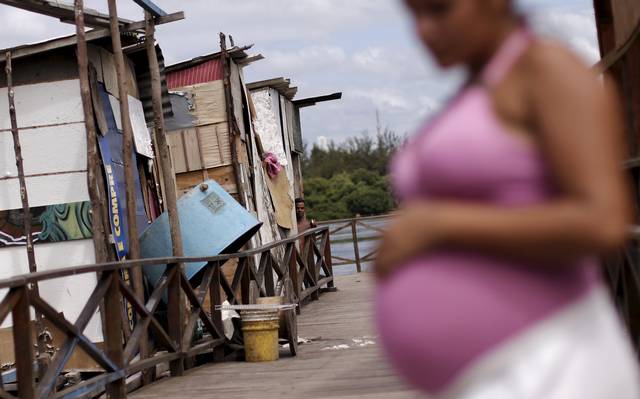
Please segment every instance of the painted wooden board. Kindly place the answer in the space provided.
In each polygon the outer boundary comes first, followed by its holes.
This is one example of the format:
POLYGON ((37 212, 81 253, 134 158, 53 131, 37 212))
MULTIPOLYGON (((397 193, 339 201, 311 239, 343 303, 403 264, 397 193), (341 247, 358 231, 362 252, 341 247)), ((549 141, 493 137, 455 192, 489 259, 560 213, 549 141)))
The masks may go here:
MULTIPOLYGON (((32 207, 30 211, 32 223, 32 235, 34 244, 75 240, 87 239, 92 237, 92 230, 90 209, 91 205, 89 201, 83 202, 52 205, 41 207, 32 207)), ((26 246, 27 242, 24 226, 24 213, 22 209, 0 211, 0 248, 11 246, 26 246)))
MULTIPOLYGON (((69 125, 26 130, 19 132, 24 162, 25 176, 76 171, 85 171, 87 166, 86 149, 86 136, 84 122, 69 125)), ((11 133, 0 133, 0 178, 11 177, 17 177, 13 139, 11 133)))
MULTIPOLYGON (((42 83, 15 87, 15 98, 18 127, 37 126, 55 124, 84 122, 84 117, 80 93, 79 80, 70 80, 42 83)), ((0 129, 7 129, 11 127, 9 118, 8 109, 7 88, 0 88, 0 129)))
POLYGON ((154 158, 154 154, 152 145, 150 132, 145 119, 143 105, 141 101, 131 95, 128 95, 128 101, 131 125, 133 132, 135 148, 136 152, 139 154, 152 159, 154 158))
MULTIPOLYGON (((67 173, 54 175, 27 177, 26 181, 29 203, 31 207, 43 206, 53 204, 58 204, 88 201, 89 197, 87 187, 87 176, 86 172, 79 172, 77 173, 67 173)), ((0 180, 0 210, 17 209, 22 207, 20 196, 19 183, 18 179, 10 179, 6 180, 0 180)))

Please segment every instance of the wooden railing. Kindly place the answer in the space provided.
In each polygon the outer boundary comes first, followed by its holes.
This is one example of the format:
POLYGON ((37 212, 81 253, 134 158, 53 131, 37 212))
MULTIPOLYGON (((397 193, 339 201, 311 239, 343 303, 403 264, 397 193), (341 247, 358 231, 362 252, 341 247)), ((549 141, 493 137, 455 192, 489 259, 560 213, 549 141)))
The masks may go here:
MULTIPOLYGON (((19 398, 77 397, 106 390, 110 397, 117 398, 127 397, 126 378, 144 371, 154 372, 157 364, 169 362, 171 377, 183 374, 185 363, 197 355, 210 352, 215 360, 223 360, 226 351, 242 348, 225 337, 221 312, 214 309, 227 299, 231 304, 252 303, 252 297, 285 294, 290 301, 300 304, 309 299, 318 299, 322 286, 330 290, 334 288, 328 227, 318 227, 296 236, 245 252, 214 257, 149 259, 73 267, 18 276, 0 281, 0 289, 9 289, 8 293, 0 303, 0 323, 12 314, 17 384, 4 386, 0 377, 0 398, 15 398, 10 392, 17 392, 19 398), (67 320, 34 290, 36 283, 87 273, 98 273, 98 282, 76 321, 67 320), (66 341, 52 357, 45 371, 34 366, 31 308, 43 315, 45 319, 66 335, 66 341), (58 379, 72 353, 78 346, 104 369, 102 373, 76 385, 57 391, 58 379), (145 303, 141 302, 121 276, 123 270, 152 265, 166 266, 164 273, 145 303), (90 319, 100 308, 104 313, 105 349, 101 348, 86 337, 83 332, 90 319), (185 276, 182 264, 192 262, 207 262, 195 287, 185 276), (140 340, 152 332, 157 346, 149 358, 141 359, 137 356, 140 340), (122 323, 122 310, 125 299, 132 305, 137 317, 132 331, 122 323), (224 264, 237 259, 237 266, 231 282, 227 279, 221 269, 224 264), (167 322, 163 323, 158 318, 155 311, 167 295, 167 322), (206 332, 200 340, 193 339, 198 320, 202 323, 206 332), (304 244, 302 250, 298 250, 296 243, 302 240, 304 244), (210 299, 208 307, 204 305, 207 294, 210 299)), ((287 315, 287 326, 292 353, 298 343, 294 319, 295 311, 287 315)))
POLYGON ((329 226, 331 229, 329 233, 333 243, 344 242, 352 242, 353 248, 353 258, 349 258, 344 256, 332 255, 333 265, 338 266, 355 264, 358 273, 362 271, 362 264, 368 262, 374 261, 377 250, 375 249, 363 255, 360 254, 360 247, 359 243, 364 239, 369 240, 376 240, 380 238, 383 232, 383 228, 372 225, 373 222, 390 220, 393 215, 379 215, 381 216, 359 217, 318 222, 318 226, 329 226), (351 233, 351 238, 344 241, 337 237, 338 233, 342 232, 349 229, 351 233), (359 227, 361 231, 369 231, 375 233, 372 235, 366 235, 364 238, 359 232, 359 227))

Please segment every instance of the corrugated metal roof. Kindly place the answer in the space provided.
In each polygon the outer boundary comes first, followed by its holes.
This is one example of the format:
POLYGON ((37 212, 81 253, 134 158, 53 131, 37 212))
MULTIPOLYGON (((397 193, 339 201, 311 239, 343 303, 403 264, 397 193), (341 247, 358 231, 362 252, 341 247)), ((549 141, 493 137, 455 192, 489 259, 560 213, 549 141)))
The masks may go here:
POLYGON ((170 90, 181 87, 219 80, 223 80, 223 70, 220 58, 214 58, 199 64, 181 69, 176 69, 167 73, 167 83, 170 90))

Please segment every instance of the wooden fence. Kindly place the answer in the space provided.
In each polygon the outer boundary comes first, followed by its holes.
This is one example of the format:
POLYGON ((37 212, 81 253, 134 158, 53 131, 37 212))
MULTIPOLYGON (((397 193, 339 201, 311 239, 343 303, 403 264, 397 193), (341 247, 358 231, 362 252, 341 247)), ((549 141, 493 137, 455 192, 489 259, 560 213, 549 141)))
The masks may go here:
MULTIPOLYGON (((214 309, 226 300, 233 304, 246 304, 252 302, 252 296, 270 296, 283 294, 298 305, 308 299, 317 300, 323 286, 330 290, 334 287, 328 227, 319 227, 294 237, 241 253, 202 258, 178 258, 152 259, 89 265, 23 275, 0 281, 0 289, 9 289, 8 293, 0 303, 0 324, 11 314, 13 322, 13 336, 16 362, 17 384, 3 386, 0 378, 0 398, 15 398, 9 392, 17 392, 19 398, 77 397, 105 389, 111 398, 127 397, 126 378, 141 372, 153 372, 159 363, 169 363, 171 376, 179 376, 184 372, 185 363, 198 354, 213 353, 214 360, 222 360, 226 350, 241 348, 225 337, 221 312, 214 309), (35 288, 40 282, 87 273, 98 273, 98 282, 76 321, 69 321, 41 297, 35 288), (44 371, 35 366, 31 307, 66 335, 66 341, 52 357, 44 371), (59 376, 73 352, 78 346, 104 369, 102 373, 76 385, 59 389, 59 376), (122 280, 121 271, 140 266, 166 267, 164 273, 145 303, 139 300, 128 284, 122 280), (90 319, 99 309, 103 310, 105 343, 104 350, 88 339, 83 332, 90 319), (207 262, 197 283, 190 282, 184 274, 183 263, 207 262), (137 316, 133 330, 121 323, 124 300, 130 302, 137 316), (155 340, 155 349, 148 358, 139 358, 138 351, 140 341, 151 334, 155 340), (238 261, 231 282, 227 279, 221 269, 228 261, 238 261), (167 322, 158 319, 156 311, 167 295, 167 322), (193 339, 198 320, 202 323, 206 332, 201 339, 193 339), (297 241, 304 241, 302 251, 297 250, 297 241), (210 300, 205 309, 206 295, 210 300)), ((286 315, 292 353, 296 347, 295 310, 286 315)))
POLYGON ((329 226, 331 229, 329 233, 332 239, 332 244, 340 240, 336 235, 341 232, 350 229, 351 235, 350 241, 353 243, 353 258, 349 258, 344 256, 332 255, 333 265, 338 266, 355 264, 358 273, 362 271, 362 264, 367 262, 374 261, 377 250, 375 249, 363 255, 360 254, 360 249, 359 242, 364 239, 369 240, 375 240, 380 238, 383 232, 382 228, 372 224, 373 222, 390 220, 391 215, 379 215, 381 216, 360 217, 319 222, 318 225, 323 226, 329 226), (365 231, 369 231, 375 234, 364 237, 358 233, 358 228, 365 231))

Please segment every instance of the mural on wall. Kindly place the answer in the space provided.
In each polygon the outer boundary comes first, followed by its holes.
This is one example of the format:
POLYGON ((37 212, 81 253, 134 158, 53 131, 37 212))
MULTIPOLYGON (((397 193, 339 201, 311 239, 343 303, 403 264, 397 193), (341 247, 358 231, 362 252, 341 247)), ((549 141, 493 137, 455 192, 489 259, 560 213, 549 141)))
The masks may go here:
MULTIPOLYGON (((72 203, 51 205, 31 208, 32 232, 35 244, 47 242, 57 242, 92 238, 92 227, 89 201, 72 203)), ((17 246, 26 246, 26 238, 24 228, 24 213, 22 209, 0 211, 0 247, 17 246)))

